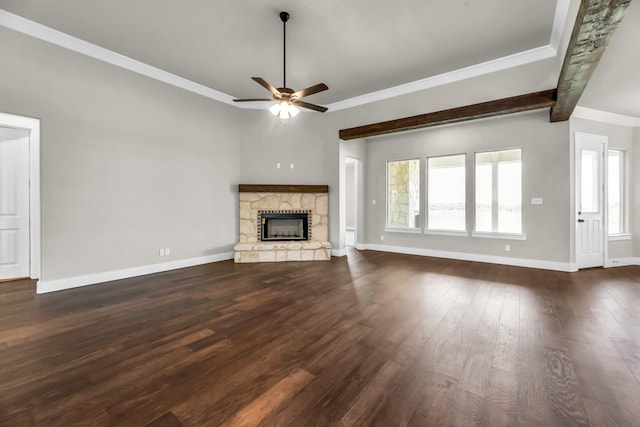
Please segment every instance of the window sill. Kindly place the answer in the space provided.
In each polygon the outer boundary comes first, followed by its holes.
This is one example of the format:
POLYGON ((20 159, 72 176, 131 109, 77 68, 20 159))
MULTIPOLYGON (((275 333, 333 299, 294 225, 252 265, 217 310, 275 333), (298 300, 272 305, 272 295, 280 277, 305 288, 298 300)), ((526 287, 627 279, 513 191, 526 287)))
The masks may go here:
POLYGON ((486 238, 496 239, 511 240, 526 240, 526 234, 504 233, 480 232, 473 232, 471 237, 486 238))
POLYGON ((452 230, 444 230, 426 229, 423 233, 427 235, 438 235, 447 236, 468 237, 469 235, 470 234, 466 231, 452 230))
POLYGON ((422 230, 419 228, 391 228, 387 227, 383 230, 386 232, 395 233, 402 233, 417 234, 421 234, 422 230))
POLYGON ((621 234, 609 235, 608 237, 608 241, 627 241, 632 239, 632 235, 630 234, 628 234, 624 233, 626 234, 621 234))

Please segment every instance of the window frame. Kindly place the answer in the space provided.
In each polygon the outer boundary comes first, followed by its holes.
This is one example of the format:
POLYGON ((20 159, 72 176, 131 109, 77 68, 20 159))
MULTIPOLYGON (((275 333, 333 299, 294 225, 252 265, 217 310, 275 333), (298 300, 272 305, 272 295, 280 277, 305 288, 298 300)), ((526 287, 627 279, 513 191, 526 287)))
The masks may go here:
MULTIPOLYGON (((524 189, 524 149, 521 147, 507 147, 496 149, 478 151, 474 151, 473 156, 473 218, 473 229, 471 233, 471 237, 513 240, 526 240, 526 234, 524 230, 524 208, 525 204, 524 189), (479 154, 494 153, 505 151, 511 151, 514 150, 520 150, 520 187, 521 185, 520 194, 521 199, 520 208, 520 233, 493 231, 477 231, 477 187, 478 183, 477 176, 477 157, 479 154)), ((493 196, 492 201, 493 204, 493 196)))
POLYGON ((608 241, 630 240, 632 236, 629 232, 629 181, 628 176, 629 172, 628 161, 628 151, 623 149, 612 147, 607 147, 607 194, 606 209, 607 235, 608 241), (617 233, 611 233, 609 229, 610 222, 609 207, 609 196, 610 192, 609 171, 609 153, 612 151, 619 153, 619 180, 620 186, 619 190, 620 198, 620 217, 621 231, 617 233))
POLYGON ((391 160, 385 160, 385 225, 384 230, 385 232, 400 233, 412 233, 416 234, 422 232, 421 224, 423 219, 422 210, 422 198, 421 194, 422 192, 421 188, 418 189, 418 209, 420 220, 418 227, 407 227, 393 226, 389 225, 389 204, 390 200, 389 183, 389 164, 395 162, 418 161, 418 173, 419 177, 418 182, 419 187, 422 187, 422 163, 421 159, 418 155, 417 157, 398 158, 391 160))

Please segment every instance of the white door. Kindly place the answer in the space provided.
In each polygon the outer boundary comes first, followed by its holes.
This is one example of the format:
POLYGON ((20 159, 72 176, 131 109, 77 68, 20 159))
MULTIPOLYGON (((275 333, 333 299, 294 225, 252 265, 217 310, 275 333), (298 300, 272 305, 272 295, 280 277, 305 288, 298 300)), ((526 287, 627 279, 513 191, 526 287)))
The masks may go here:
POLYGON ((29 188, 29 136, 28 130, 0 127, 0 280, 29 277, 30 269, 29 188))
POLYGON ((579 268, 586 268, 604 266, 604 180, 604 161, 605 147, 607 143, 607 137, 576 132, 575 136, 576 158, 576 223, 576 262, 579 268))

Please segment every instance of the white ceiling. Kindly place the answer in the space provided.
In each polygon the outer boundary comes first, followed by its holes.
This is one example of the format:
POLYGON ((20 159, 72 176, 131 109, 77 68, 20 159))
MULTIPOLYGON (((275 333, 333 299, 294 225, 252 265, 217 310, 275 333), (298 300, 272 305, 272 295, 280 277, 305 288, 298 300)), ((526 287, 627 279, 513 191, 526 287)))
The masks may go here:
MULTIPOLYGON (((228 102, 230 98, 268 97, 268 92, 251 80, 250 76, 261 76, 278 88, 282 85, 282 24, 277 14, 284 9, 292 15, 287 27, 287 86, 298 90, 323 81, 330 90, 308 97, 309 102, 328 105, 333 111, 399 94, 428 89, 451 82, 519 66, 520 88, 531 92, 556 86, 559 70, 555 61, 544 67, 535 63, 551 57, 563 58, 565 52, 557 52, 561 36, 569 34, 575 16, 568 13, 570 3, 576 5, 578 0, 406 0, 399 2, 376 0, 193 0, 186 2, 163 0, 55 0, 0 0, 0 8, 10 13, 0 17, 0 24, 31 29, 22 31, 46 39, 52 35, 32 25, 32 21, 119 54, 212 89, 213 97, 228 102), (14 14, 27 19, 26 23, 15 23, 14 14)), ((599 82, 616 73, 615 89, 627 88, 621 79, 634 79, 633 71, 615 64, 618 56, 630 56, 625 49, 626 40, 618 41, 614 35, 611 48, 594 76, 594 89, 584 94, 589 107, 640 117, 639 96, 626 96, 622 105, 608 93, 611 83, 599 82)), ((633 17, 624 19, 619 31, 636 40, 639 34, 638 7, 632 4, 629 12, 633 17)), ((634 61, 640 64, 637 48, 634 61)), ((640 87, 636 80, 634 90, 640 87)))

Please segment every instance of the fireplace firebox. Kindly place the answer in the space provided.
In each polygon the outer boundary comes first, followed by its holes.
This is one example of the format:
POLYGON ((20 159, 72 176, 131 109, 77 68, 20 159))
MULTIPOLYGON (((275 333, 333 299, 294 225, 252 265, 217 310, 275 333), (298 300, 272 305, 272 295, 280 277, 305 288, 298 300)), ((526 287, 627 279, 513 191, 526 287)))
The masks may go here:
POLYGON ((309 240, 310 220, 310 212, 294 212, 290 211, 282 212, 277 212, 269 211, 269 212, 259 212, 259 240, 264 241, 286 241, 309 240))

